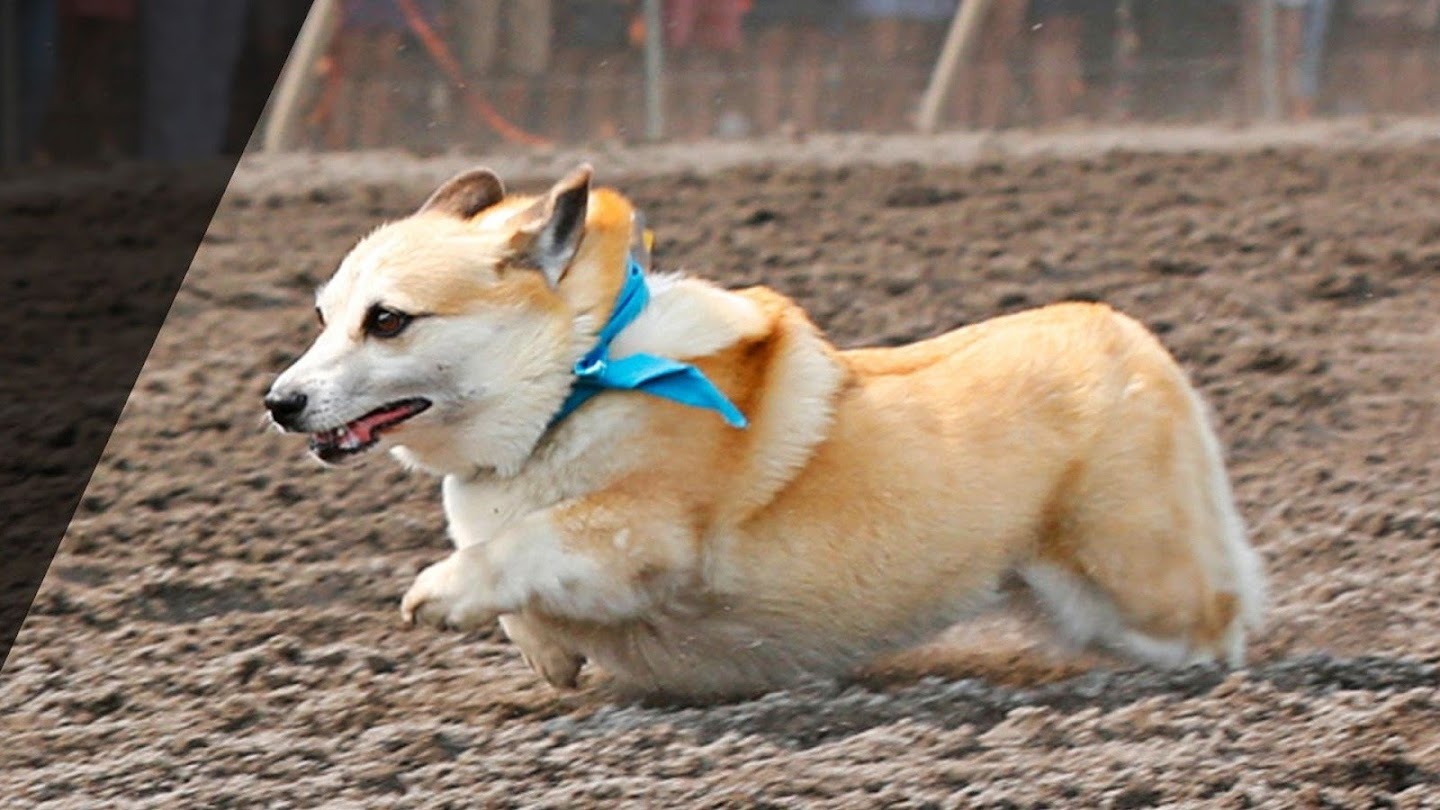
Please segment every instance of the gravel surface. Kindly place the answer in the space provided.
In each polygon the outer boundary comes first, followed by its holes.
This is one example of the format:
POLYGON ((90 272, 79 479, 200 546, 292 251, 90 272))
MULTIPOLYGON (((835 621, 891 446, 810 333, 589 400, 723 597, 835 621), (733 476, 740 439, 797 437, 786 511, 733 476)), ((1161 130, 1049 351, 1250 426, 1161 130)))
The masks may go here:
MULTIPOLYGON (((900 343, 1016 309, 1067 299, 1104 299, 1151 325, 1215 404, 1242 508, 1271 574, 1275 607, 1244 671, 1141 672, 1104 659, 1066 660, 1019 618, 988 619, 838 683, 811 683, 755 700, 708 707, 619 702, 593 674, 578 693, 558 694, 531 677, 513 648, 492 632, 460 636, 401 628, 396 604, 417 570, 447 551, 435 483, 381 458, 326 472, 305 458, 302 442, 263 430, 259 394, 314 335, 310 293, 363 231, 414 206, 463 159, 265 157, 242 167, 205 240, 0 680, 0 793, 25 806, 726 807, 1440 807, 1440 430, 1436 392, 1440 361, 1440 148, 1412 126, 1369 141, 1339 132, 1196 151, 1190 141, 1117 152, 1109 142, 1026 152, 1021 135, 959 151, 957 138, 835 141, 798 148, 799 164, 777 145, 727 155, 592 154, 601 182, 618 184, 643 206, 658 234, 657 262, 737 285, 764 282, 798 298, 840 345, 900 343)), ((576 154, 490 160, 537 185, 576 154)))

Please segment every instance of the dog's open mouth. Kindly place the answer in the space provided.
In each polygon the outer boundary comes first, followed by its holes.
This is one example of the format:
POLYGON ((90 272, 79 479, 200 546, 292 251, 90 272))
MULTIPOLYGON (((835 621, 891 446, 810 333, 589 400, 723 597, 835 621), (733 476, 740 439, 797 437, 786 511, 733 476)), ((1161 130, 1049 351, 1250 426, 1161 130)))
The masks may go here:
POLYGON ((430 407, 431 401, 421 398, 412 398, 388 404, 372 411, 342 426, 311 434, 309 440, 309 448, 321 460, 328 463, 335 463, 347 457, 364 452, 376 444, 382 433, 421 413, 430 407))

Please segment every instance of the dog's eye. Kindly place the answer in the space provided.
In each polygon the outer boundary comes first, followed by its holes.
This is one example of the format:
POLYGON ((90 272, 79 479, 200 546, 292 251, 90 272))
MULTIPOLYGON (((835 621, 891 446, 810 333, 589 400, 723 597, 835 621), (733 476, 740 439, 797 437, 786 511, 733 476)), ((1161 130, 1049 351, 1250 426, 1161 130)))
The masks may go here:
POLYGON ((367 313, 364 325, 364 330, 367 335, 380 338, 392 338, 398 336, 411 322, 412 316, 377 304, 371 307, 367 313))
POLYGON ((315 309, 315 313, 320 326, 323 330, 326 324, 325 318, 323 312, 320 307, 317 306, 315 309))

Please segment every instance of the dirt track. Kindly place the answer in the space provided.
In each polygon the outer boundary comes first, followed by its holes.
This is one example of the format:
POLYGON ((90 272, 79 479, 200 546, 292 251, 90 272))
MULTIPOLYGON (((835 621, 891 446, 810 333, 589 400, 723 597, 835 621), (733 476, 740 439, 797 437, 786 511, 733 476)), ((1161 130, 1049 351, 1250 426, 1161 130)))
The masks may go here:
POLYGON ((1006 158, 960 167, 748 167, 616 177, 600 171, 642 203, 659 234, 658 261, 736 285, 764 282, 798 298, 841 345, 906 341, 1003 312, 1068 298, 1104 299, 1151 324, 1215 403, 1243 510, 1269 566, 1276 606, 1247 671, 1158 673, 1059 665, 1029 629, 993 621, 850 684, 814 684, 746 703, 704 708, 616 705, 594 690, 559 697, 527 672, 512 647, 489 636, 463 638, 401 628, 395 605, 416 571, 447 550, 433 481, 404 474, 385 458, 329 473, 305 459, 301 442, 261 430, 259 393, 313 335, 310 295, 351 242, 379 219, 409 211, 430 189, 429 180, 342 182, 319 171, 289 178, 282 191, 238 182, 214 223, 0 681, 0 795, 62 806, 567 806, 1228 807, 1440 807, 1440 320, 1440 145, 1367 151, 1300 148, 1240 153, 1006 158))

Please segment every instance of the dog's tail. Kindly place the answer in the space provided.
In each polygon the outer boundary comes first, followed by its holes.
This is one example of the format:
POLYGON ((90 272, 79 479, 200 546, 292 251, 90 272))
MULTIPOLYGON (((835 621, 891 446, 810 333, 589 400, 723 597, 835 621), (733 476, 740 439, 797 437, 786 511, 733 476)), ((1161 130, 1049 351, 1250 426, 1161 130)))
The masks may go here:
POLYGON ((1213 411, 1192 388, 1190 393, 1195 425, 1207 474, 1200 484, 1204 490, 1204 504, 1220 534, 1221 559, 1216 561, 1223 569, 1217 573, 1232 587, 1237 601, 1236 619, 1240 625, 1236 631, 1256 630, 1263 626, 1269 600, 1262 558, 1249 541, 1243 520, 1238 510, 1232 486, 1227 473, 1223 451, 1214 426, 1216 421, 1213 411))

